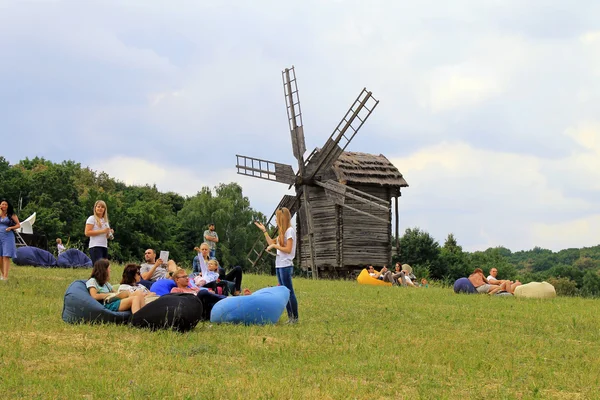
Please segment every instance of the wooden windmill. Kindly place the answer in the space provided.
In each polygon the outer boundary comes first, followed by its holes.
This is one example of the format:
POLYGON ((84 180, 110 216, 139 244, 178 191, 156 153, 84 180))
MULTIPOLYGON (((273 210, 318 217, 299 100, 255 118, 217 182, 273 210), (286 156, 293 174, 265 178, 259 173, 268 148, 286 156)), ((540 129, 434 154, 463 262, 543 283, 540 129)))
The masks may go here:
MULTIPOLYGON (((306 151, 300 103, 294 67, 282 71, 283 84, 293 152, 298 162, 298 169, 295 173, 291 165, 245 156, 237 155, 236 171, 240 174, 295 186, 296 196, 285 195, 276 208, 287 207, 293 215, 298 211, 297 226, 297 249, 296 260, 300 262, 300 266, 315 278, 324 270, 341 270, 346 267, 360 264, 355 255, 349 235, 359 225, 361 230, 357 234, 375 235, 379 237, 383 247, 376 258, 388 261, 391 255, 391 197, 398 199, 400 187, 408 186, 397 169, 384 156, 374 156, 362 153, 344 153, 345 149, 379 103, 366 88, 362 90, 322 148, 315 148, 305 160, 304 155, 306 151), (370 194, 347 183, 350 176, 359 174, 363 182, 367 174, 371 179, 378 174, 384 174, 391 184, 376 183, 385 189, 385 193, 370 194), (344 238, 348 238, 347 247, 343 245, 344 238), (362 167, 369 165, 370 173, 362 167)), ((254 266, 267 251, 264 236, 260 234, 247 258, 254 266)), ((272 236, 276 231, 275 210, 266 224, 272 236)))

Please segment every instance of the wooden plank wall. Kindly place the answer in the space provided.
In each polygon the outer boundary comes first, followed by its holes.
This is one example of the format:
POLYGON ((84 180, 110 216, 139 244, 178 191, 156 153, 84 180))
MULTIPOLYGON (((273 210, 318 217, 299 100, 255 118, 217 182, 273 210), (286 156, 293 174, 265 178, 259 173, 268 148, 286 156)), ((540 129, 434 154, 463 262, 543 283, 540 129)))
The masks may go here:
MULTIPOLYGON (((355 208, 373 213, 389 220, 390 224, 386 224, 382 222, 344 207, 337 206, 327 198, 322 188, 316 187, 309 187, 309 201, 311 206, 314 229, 316 260, 319 269, 339 268, 352 270, 362 265, 372 264, 378 266, 389 263, 391 258, 391 206, 390 191, 385 186, 355 186, 356 188, 386 201, 388 205, 388 211, 375 210, 363 204, 351 199, 346 200, 347 204, 355 208)), ((308 239, 305 224, 298 223, 297 227, 299 235, 299 247, 297 255, 300 260, 302 268, 306 268, 310 257, 308 246, 304 241, 308 239)))
MULTIPOLYGON (((351 269, 370 264, 381 266, 390 262, 391 258, 391 225, 345 208, 343 208, 344 229, 342 238, 343 242, 344 268, 351 269)), ((391 205, 389 191, 387 187, 362 185, 353 187, 357 189, 386 201, 389 211, 375 210, 363 204, 349 199, 347 204, 355 208, 372 213, 391 222, 391 205)))
MULTIPOLYGON (((319 187, 309 187, 309 202, 311 206, 311 210, 314 230, 314 235, 316 262, 320 268, 336 267, 339 258, 337 242, 337 217, 336 206, 326 196, 323 189, 319 187)), ((301 245, 300 256, 302 262, 302 266, 306 267, 307 263, 310 259, 308 245, 305 243, 301 245)), ((306 232, 302 232, 303 236, 307 240, 306 232)))

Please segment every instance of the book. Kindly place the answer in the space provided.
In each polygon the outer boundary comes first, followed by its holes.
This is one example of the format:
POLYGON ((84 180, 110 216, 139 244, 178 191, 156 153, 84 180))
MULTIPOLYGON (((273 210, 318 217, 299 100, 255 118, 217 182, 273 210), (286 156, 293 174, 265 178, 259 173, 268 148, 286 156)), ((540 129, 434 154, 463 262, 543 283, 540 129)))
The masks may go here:
POLYGON ((160 253, 159 258, 162 259, 163 263, 166 265, 169 259, 169 251, 160 251, 160 253))

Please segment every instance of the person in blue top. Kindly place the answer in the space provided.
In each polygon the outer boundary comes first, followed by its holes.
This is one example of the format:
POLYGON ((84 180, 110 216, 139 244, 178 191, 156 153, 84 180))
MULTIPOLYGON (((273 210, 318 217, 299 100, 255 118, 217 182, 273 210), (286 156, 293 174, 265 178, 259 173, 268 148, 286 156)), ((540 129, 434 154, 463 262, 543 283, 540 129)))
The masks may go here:
POLYGON ((2 260, 2 273, 0 276, 0 280, 7 280, 10 266, 10 259, 16 257, 16 244, 14 231, 20 227, 20 222, 11 204, 6 199, 2 199, 0 202, 0 256, 2 260))

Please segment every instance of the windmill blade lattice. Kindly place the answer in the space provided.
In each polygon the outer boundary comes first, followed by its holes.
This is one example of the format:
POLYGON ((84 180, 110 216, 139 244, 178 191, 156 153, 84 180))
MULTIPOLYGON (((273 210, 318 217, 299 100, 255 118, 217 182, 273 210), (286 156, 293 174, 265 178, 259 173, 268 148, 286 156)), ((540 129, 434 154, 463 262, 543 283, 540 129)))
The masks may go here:
POLYGON ((294 157, 299 161, 299 168, 302 168, 303 156, 306 151, 305 141, 300 103, 298 92, 296 76, 294 67, 288 69, 287 67, 282 73, 285 100, 286 102, 286 107, 294 157))
POLYGON ((306 178, 311 179, 320 171, 330 168, 347 146, 371 114, 379 102, 373 97, 371 92, 363 88, 359 95, 333 132, 321 150, 312 152, 305 162, 305 172, 306 178))
POLYGON ((292 185, 296 182, 296 175, 290 165, 270 161, 241 155, 236 155, 237 161, 236 166, 238 174, 250 176, 271 181, 279 182, 292 185))

